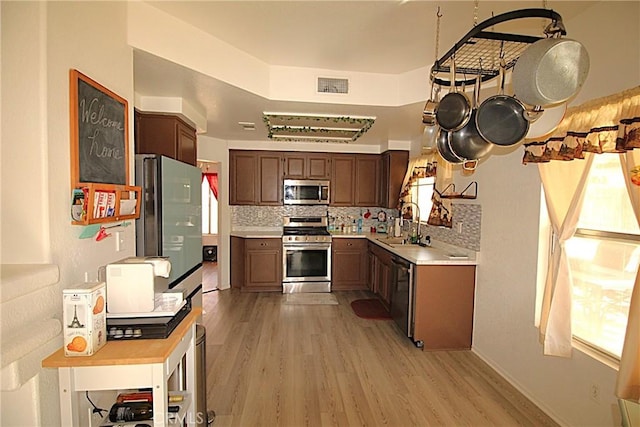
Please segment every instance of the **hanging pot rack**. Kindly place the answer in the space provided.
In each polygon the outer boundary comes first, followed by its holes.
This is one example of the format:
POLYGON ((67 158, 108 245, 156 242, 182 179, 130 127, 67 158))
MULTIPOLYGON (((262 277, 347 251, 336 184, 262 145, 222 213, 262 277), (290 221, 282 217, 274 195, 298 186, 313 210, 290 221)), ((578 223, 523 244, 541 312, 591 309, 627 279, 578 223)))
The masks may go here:
POLYGON ((566 32, 560 14, 550 9, 538 8, 531 8, 507 12, 488 19, 476 25, 440 58, 436 60, 431 69, 431 77, 434 84, 441 86, 451 86, 452 80, 438 77, 437 73, 450 74, 451 60, 455 56, 456 75, 471 75, 472 79, 457 79, 453 82, 456 86, 473 84, 478 75, 482 75, 482 81, 487 81, 499 76, 501 56, 506 64, 505 71, 514 67, 520 55, 528 46, 544 37, 493 32, 484 30, 498 24, 518 19, 529 18, 538 18, 549 19, 549 23, 544 30, 545 36, 565 36, 566 32), (478 65, 482 63, 482 70, 478 65))

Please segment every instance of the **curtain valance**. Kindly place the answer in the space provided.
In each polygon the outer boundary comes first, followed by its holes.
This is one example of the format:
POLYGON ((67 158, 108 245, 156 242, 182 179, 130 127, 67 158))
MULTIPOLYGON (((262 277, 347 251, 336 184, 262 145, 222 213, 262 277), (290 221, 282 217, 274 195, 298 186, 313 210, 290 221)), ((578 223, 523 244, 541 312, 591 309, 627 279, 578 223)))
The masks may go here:
POLYGON ((542 163, 554 160, 563 160, 584 159, 584 153, 588 152, 597 153, 623 153, 629 150, 640 148, 640 86, 619 93, 587 102, 579 106, 568 108, 564 118, 554 132, 545 136, 543 140, 526 142, 523 163, 542 163))

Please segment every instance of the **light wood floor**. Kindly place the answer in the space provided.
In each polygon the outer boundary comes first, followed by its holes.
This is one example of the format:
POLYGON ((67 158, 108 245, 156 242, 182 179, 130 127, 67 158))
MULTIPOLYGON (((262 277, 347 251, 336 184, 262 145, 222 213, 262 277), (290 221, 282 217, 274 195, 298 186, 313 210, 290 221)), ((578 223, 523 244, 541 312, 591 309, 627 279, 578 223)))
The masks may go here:
POLYGON ((334 292, 340 305, 284 305, 285 296, 278 293, 242 293, 234 289, 208 293, 204 297, 204 321, 207 333, 206 342, 208 407, 216 412, 214 427, 237 426, 556 426, 556 424, 470 351, 427 352, 417 349, 400 331, 392 321, 359 319, 350 308, 351 300, 371 296, 364 292, 334 292))

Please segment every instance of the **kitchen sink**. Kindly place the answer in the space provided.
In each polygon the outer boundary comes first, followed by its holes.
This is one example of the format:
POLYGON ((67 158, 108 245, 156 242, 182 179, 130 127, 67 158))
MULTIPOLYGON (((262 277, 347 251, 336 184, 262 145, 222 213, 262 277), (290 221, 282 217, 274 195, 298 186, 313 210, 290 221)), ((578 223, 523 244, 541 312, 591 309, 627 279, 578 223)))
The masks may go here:
POLYGON ((375 239, 379 241, 390 246, 400 246, 409 245, 408 243, 404 243, 404 239, 401 237, 385 237, 383 238, 377 238, 375 239))

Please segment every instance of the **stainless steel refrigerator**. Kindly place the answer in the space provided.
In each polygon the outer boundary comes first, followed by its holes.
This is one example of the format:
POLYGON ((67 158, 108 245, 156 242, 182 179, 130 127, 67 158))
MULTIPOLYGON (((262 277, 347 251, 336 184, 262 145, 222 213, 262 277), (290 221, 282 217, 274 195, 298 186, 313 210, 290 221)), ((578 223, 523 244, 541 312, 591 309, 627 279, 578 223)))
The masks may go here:
POLYGON ((202 289, 202 215, 201 190, 202 173, 199 168, 164 156, 152 154, 136 154, 135 159, 135 183, 142 188, 142 199, 140 217, 136 222, 136 256, 161 256, 169 258, 171 265, 169 280, 169 289, 183 289, 187 297, 192 299, 192 305, 201 307, 202 289))

